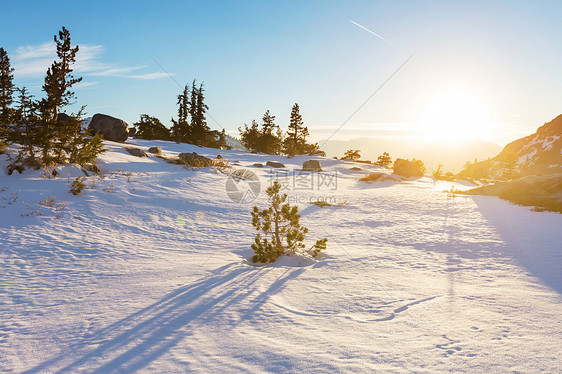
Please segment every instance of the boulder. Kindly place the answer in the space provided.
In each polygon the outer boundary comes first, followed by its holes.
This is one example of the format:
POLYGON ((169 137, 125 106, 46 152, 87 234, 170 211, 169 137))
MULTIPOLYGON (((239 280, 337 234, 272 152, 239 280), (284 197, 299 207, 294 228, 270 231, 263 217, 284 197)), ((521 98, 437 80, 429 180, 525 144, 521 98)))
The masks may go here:
POLYGON ((148 152, 154 154, 158 156, 162 156, 162 151, 161 147, 157 146, 153 146, 155 147, 150 147, 148 150, 148 152))
POLYGON ((128 124, 121 120, 107 115, 98 113, 94 115, 88 127, 91 132, 97 132, 101 133, 104 139, 112 141, 120 142, 124 142, 128 138, 129 134, 129 128, 128 124))
POLYGON ((66 122, 70 120, 70 117, 65 113, 58 113, 56 120, 58 122, 66 122))
POLYGON ((266 166, 268 166, 276 168, 280 168, 285 167, 285 165, 279 162, 271 161, 267 161, 266 164, 266 166))
POLYGON ((394 162, 394 174, 396 174, 405 177, 422 177, 424 174, 415 164, 408 160, 399 158, 394 162))
POLYGON ((144 151, 138 148, 126 147, 128 148, 124 148, 128 153, 134 156, 139 157, 149 157, 147 153, 144 151))
POLYGON ((322 171, 321 164, 319 160, 308 160, 303 163, 302 171, 307 171, 320 172, 322 171))
POLYGON ((254 167, 258 167, 261 168, 265 166, 261 163, 254 163, 253 165, 254 167))
POLYGON ((196 167, 208 167, 212 165, 212 160, 206 157, 193 152, 194 153, 181 153, 177 156, 182 162, 183 163, 189 166, 196 167))

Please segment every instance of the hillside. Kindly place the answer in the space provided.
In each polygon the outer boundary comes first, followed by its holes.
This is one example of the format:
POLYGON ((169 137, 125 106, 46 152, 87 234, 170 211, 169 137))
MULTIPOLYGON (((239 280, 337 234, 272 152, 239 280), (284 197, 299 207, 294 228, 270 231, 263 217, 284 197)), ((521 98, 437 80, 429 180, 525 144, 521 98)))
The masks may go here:
POLYGON ((506 145, 498 155, 488 160, 473 164, 470 169, 464 170, 457 175, 458 178, 498 178, 509 179, 513 176, 524 176, 562 173, 562 114, 551 121, 546 123, 537 129, 536 133, 514 141, 506 145))
MULTIPOLYGON (((446 194, 447 189, 469 189, 469 183, 439 182, 427 176, 416 179, 391 178, 382 182, 360 182, 358 178, 373 172, 390 173, 376 166, 318 157, 324 171, 315 175, 298 172, 309 156, 290 158, 204 148, 171 142, 130 139, 124 144, 105 141, 108 151, 98 158, 101 175, 86 175, 74 165, 58 166, 56 178, 50 170, 27 170, 22 174, 0 175, 0 371, 35 373, 199 372, 206 373, 290 372, 294 373, 423 372, 557 372, 562 365, 562 298, 562 215, 517 206, 493 197, 446 194), (255 231, 249 214, 254 204, 264 209, 268 202, 263 190, 274 179, 284 180, 291 203, 300 206, 301 223, 309 228, 308 241, 328 237, 327 258, 284 257, 271 266, 254 266, 248 262, 255 231), (212 158, 219 154, 236 167, 253 171, 262 185, 256 201, 244 204, 231 200, 226 190, 227 173, 209 168, 188 169, 152 155, 140 158, 131 155, 122 147, 161 147, 165 158, 192 151, 212 158), (85 189, 76 196, 68 192, 76 177, 84 177, 85 189), (255 167, 268 161, 282 162, 286 168, 255 167), (322 208, 309 203, 322 200, 333 204, 322 208)), ((9 155, 0 155, 0 168, 5 169, 9 155)))

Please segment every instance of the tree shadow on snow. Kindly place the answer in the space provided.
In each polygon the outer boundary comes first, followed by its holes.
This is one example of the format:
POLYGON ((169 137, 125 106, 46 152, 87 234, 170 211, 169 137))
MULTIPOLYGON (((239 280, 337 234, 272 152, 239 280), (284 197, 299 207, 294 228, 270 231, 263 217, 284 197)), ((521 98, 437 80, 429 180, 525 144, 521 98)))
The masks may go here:
POLYGON ((97 373, 132 372, 145 367, 191 335, 190 328, 211 324, 231 306, 239 307, 242 301, 247 300, 250 307, 245 310, 238 310, 239 320, 230 325, 235 326, 248 319, 266 303, 269 297, 280 291, 288 281, 297 277, 305 270, 301 268, 269 268, 258 269, 238 264, 230 264, 217 269, 208 276, 191 284, 180 287, 154 303, 132 314, 85 337, 67 349, 63 353, 40 364, 24 373, 54 372, 61 373, 81 372, 85 370, 97 373), (272 282, 263 277, 274 269, 278 272, 284 271, 272 282), (269 284, 265 292, 260 292, 258 286, 263 280, 269 284), (69 364, 67 359, 69 355, 80 357, 69 364), (79 351, 78 355, 71 353, 79 351))
POLYGON ((472 196, 480 212, 497 231, 506 244, 499 247, 503 254, 512 258, 521 266, 525 268, 531 275, 537 278, 560 294, 562 294, 562 251, 560 245, 562 225, 562 215, 550 212, 532 212, 529 207, 517 206, 495 197, 481 196, 472 196))

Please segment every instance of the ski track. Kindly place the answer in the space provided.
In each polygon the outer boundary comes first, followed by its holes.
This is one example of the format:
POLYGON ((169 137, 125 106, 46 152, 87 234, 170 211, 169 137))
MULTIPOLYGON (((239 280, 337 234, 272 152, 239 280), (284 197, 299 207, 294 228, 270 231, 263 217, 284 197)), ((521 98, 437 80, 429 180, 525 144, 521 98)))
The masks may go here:
MULTIPOLYGON (((208 170, 187 170, 155 158, 139 159, 127 154, 118 143, 107 142, 110 151, 100 157, 100 167, 107 172, 123 169, 134 174, 115 173, 75 197, 67 192, 71 178, 81 175, 77 167, 64 166, 58 179, 43 179, 39 171, 27 171, 22 175, 0 176, 0 371, 9 373, 226 372, 437 372, 557 372, 562 365, 562 252, 562 214, 540 213, 490 197, 468 196, 448 197, 444 191, 468 186, 424 179, 375 183, 358 182, 357 178, 380 168, 362 164, 360 172, 348 170, 356 164, 342 160, 321 159, 325 173, 338 172, 337 189, 289 192, 291 196, 313 197, 332 196, 343 205, 323 208, 300 202, 301 222, 309 228, 309 240, 329 237, 327 256, 321 260, 283 257, 274 265, 258 267, 248 265, 255 228, 251 227, 250 204, 233 204, 224 191, 226 175, 208 170), (69 202, 64 210, 41 208, 42 215, 21 216, 31 211, 22 202, 33 206, 50 196, 69 202)), ((250 168, 254 162, 279 161, 296 170, 308 157, 287 158, 230 151, 220 151, 173 143, 130 139, 128 143, 145 148, 160 144, 168 157, 192 151, 211 156, 218 154, 259 174, 263 190, 255 204, 265 206, 264 189, 269 182, 270 168, 250 168)))

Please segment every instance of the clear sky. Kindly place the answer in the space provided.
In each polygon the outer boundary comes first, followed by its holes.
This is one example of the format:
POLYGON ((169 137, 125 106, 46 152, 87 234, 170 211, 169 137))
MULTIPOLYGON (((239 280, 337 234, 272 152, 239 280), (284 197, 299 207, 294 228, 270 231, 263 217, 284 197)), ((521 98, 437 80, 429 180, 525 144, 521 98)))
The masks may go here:
POLYGON ((459 136, 477 135, 501 144, 532 132, 539 126, 562 112, 562 1, 196 1, 141 1, 4 1, 2 7, 0 45, 6 49, 15 68, 16 85, 26 85, 40 98, 43 75, 54 58, 51 39, 63 25, 70 30, 73 43, 81 47, 75 73, 85 79, 76 90, 78 105, 87 105, 88 116, 100 112, 119 117, 131 124, 143 113, 159 117, 166 126, 176 114, 175 97, 181 90, 179 86, 196 79, 205 83, 209 113, 219 124, 208 118, 212 128, 223 127, 235 135, 239 126, 261 117, 267 108, 278 118, 278 124, 285 128, 292 105, 298 101, 306 125, 316 140, 328 137, 413 53, 412 59, 364 106, 355 114, 335 137, 340 139, 358 136, 400 136, 414 133, 429 134, 458 119, 464 121, 459 136))

